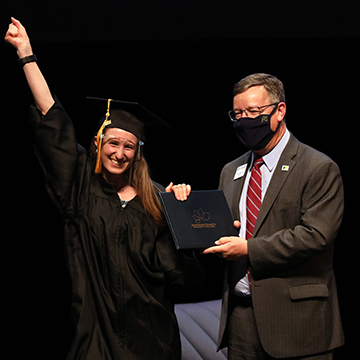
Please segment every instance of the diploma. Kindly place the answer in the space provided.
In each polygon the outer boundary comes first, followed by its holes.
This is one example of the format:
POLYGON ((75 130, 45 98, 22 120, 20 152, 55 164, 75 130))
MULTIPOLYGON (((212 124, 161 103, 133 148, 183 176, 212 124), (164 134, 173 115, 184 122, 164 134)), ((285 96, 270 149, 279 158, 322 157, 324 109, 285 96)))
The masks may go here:
POLYGON ((205 191, 192 191, 186 201, 178 201, 175 197, 173 193, 163 192, 159 193, 160 200, 177 249, 204 249, 214 245, 215 241, 224 236, 238 236, 238 231, 233 225, 233 219, 229 208, 222 190, 209 190, 205 191))

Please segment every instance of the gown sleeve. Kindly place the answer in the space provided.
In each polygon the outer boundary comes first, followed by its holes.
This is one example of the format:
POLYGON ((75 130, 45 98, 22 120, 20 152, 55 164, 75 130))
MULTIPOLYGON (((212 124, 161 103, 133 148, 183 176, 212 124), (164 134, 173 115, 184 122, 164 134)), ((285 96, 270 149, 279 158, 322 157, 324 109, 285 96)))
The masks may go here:
MULTIPOLYGON (((165 275, 166 286, 174 289, 199 286, 204 283, 206 276, 205 270, 194 251, 178 251, 175 246, 169 227, 167 226, 160 228, 157 236, 156 249, 160 263, 165 275)), ((160 184, 153 182, 155 191, 165 191, 165 188, 160 184)))
POLYGON ((34 151, 44 172, 46 181, 46 189, 52 200, 61 212, 63 216, 67 217, 71 211, 72 207, 71 200, 71 193, 80 153, 86 156, 86 151, 77 144, 74 127, 70 119, 58 99, 55 96, 55 102, 44 117, 35 106, 31 106, 29 114, 30 121, 34 127, 35 139, 34 151))
MULTIPOLYGON (((175 246, 173 239, 168 226, 159 229, 159 232, 157 236, 157 252, 160 263, 165 275, 167 285, 173 288, 193 287, 198 286, 204 283, 206 277, 204 268, 196 255, 194 251, 178 251, 175 246)), ((155 192, 165 191, 165 188, 160 184, 152 181, 155 192)))
POLYGON ((176 250, 171 234, 168 228, 166 227, 159 231, 157 243, 157 253, 163 270, 165 275, 166 285, 174 288, 193 287, 201 285, 205 279, 205 271, 197 256, 193 256, 189 257, 181 251, 176 250))

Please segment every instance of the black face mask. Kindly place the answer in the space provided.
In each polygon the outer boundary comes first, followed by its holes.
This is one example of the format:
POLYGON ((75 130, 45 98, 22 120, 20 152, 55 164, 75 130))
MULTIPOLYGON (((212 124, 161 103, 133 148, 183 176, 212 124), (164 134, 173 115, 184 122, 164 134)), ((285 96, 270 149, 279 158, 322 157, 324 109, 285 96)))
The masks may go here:
POLYGON ((234 129, 237 136, 246 147, 251 150, 259 150, 265 148, 270 141, 272 139, 280 124, 279 122, 278 126, 275 131, 272 130, 270 124, 270 120, 272 116, 278 107, 278 103, 274 108, 270 114, 263 114, 258 116, 254 118, 250 118, 246 117, 241 119, 233 124, 234 129))

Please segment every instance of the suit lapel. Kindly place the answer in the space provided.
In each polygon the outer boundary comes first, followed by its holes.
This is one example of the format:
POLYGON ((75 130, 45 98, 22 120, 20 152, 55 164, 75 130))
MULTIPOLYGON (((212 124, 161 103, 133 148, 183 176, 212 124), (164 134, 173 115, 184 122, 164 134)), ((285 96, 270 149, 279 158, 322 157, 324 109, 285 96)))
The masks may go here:
POLYGON ((275 172, 271 180, 264 199, 261 206, 256 222, 253 234, 253 236, 256 236, 262 224, 271 208, 279 193, 284 183, 296 165, 296 161, 295 157, 297 153, 299 143, 297 139, 292 135, 291 135, 290 139, 281 156, 276 167, 275 172), (283 166, 287 166, 287 168, 283 168, 283 166))
MULTIPOLYGON (((247 167, 245 172, 244 175, 238 178, 233 180, 233 187, 231 191, 232 194, 236 194, 237 195, 233 197, 231 204, 231 211, 233 215, 234 219, 240 220, 239 204, 242 191, 247 172, 250 165, 251 159, 251 153, 250 151, 244 159, 244 161, 238 164, 238 168, 242 166, 243 165, 247 164, 247 167)), ((235 177, 235 172, 234 175, 235 177)))

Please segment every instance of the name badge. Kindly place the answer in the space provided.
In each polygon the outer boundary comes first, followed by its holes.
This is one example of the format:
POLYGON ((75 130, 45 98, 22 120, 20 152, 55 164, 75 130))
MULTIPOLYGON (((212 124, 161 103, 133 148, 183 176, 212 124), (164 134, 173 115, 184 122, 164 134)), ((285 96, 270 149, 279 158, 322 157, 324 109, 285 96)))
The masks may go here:
POLYGON ((233 180, 236 180, 244 176, 247 166, 247 164, 245 164, 240 166, 239 166, 236 171, 234 176, 233 180))

